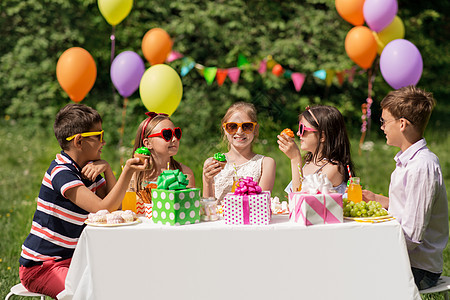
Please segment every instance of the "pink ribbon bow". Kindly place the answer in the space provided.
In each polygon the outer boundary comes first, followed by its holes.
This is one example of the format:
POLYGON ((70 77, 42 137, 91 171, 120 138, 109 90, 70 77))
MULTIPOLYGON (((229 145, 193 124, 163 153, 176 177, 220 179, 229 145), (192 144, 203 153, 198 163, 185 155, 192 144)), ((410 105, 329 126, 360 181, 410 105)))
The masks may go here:
POLYGON ((248 177, 244 178, 241 178, 237 184, 237 186, 234 192, 235 195, 249 195, 260 194, 262 191, 261 187, 254 181, 252 177, 248 177))

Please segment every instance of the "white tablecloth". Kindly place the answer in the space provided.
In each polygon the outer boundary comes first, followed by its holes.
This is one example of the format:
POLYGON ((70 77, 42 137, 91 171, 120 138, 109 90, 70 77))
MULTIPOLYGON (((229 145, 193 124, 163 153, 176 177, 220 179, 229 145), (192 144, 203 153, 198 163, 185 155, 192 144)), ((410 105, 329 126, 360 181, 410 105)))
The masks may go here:
POLYGON ((420 299, 411 271, 401 227, 396 221, 374 224, 364 224, 353 222, 330 225, 318 225, 306 227, 288 221, 287 216, 275 216, 269 226, 228 226, 221 221, 174 227, 154 224, 148 220, 140 224, 113 228, 86 227, 79 240, 66 281, 66 289, 60 296, 64 299, 155 299, 159 300, 170 299, 221 299, 225 300, 244 299, 341 299, 345 300, 358 299, 386 299, 405 300, 420 299))

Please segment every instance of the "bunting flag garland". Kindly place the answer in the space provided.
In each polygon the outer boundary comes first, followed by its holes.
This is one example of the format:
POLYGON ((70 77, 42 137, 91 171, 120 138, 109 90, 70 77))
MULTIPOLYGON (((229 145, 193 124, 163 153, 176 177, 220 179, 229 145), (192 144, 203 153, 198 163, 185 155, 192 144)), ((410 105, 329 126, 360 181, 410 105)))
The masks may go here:
MULTIPOLYGON (((276 77, 281 77, 292 80, 295 90, 299 93, 306 79, 306 74, 287 69, 273 59, 271 54, 264 58, 257 64, 251 64, 247 58, 242 54, 238 54, 237 67, 226 68, 212 67, 207 67, 194 61, 191 57, 187 57, 176 51, 172 50, 165 62, 172 62, 182 58, 182 63, 180 75, 184 78, 194 67, 204 79, 209 86, 216 80, 218 86, 222 86, 228 76, 232 83, 238 83, 240 77, 241 71, 250 68, 256 69, 258 73, 262 75, 269 71, 276 77)), ((342 86, 346 78, 352 84, 357 67, 353 66, 352 68, 345 70, 320 69, 314 72, 311 76, 324 80, 327 87, 331 86, 334 79, 336 77, 339 85, 342 86)), ((363 70, 358 73, 362 74, 367 71, 363 70)))

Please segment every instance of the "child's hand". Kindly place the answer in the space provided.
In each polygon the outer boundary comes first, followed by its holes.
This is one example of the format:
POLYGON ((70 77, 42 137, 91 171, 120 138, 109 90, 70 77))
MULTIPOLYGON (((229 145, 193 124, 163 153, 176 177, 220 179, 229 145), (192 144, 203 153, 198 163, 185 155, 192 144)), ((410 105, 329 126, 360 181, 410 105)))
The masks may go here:
POLYGON ((210 158, 206 161, 205 162, 203 169, 203 178, 208 182, 212 182, 213 179, 222 169, 219 163, 215 160, 210 158))
POLYGON ((362 193, 362 200, 366 202, 372 201, 376 201, 376 194, 368 190, 363 190, 362 193))
POLYGON ((148 167, 148 160, 144 160, 144 163, 142 163, 140 159, 136 157, 137 158, 131 158, 126 161, 124 168, 124 170, 127 169, 131 169, 131 170, 140 172, 141 171, 145 171, 148 167))
POLYGON ((297 145, 294 140, 294 138, 292 138, 283 133, 282 135, 278 135, 277 138, 278 138, 277 142, 279 146, 279 148, 290 160, 297 158, 301 156, 300 151, 297 145))
POLYGON ((94 161, 90 162, 83 167, 81 171, 82 176, 87 179, 94 182, 98 175, 99 175, 105 172, 110 167, 107 161, 103 160, 96 160, 98 161, 94 161))

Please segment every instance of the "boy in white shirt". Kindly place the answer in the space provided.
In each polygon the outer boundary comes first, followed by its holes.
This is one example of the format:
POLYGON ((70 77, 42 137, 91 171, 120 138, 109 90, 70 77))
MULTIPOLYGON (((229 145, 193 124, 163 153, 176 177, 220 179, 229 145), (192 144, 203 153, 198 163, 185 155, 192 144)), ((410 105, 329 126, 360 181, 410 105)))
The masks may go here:
POLYGON ((423 135, 433 109, 435 105, 435 100, 431 94, 413 86, 408 86, 389 93, 381 103, 382 112, 381 123, 381 128, 385 133, 388 145, 398 147, 402 150, 394 157, 396 164, 396 168, 392 174, 389 189, 389 198, 363 190, 363 201, 374 200, 380 202, 397 220, 401 225, 404 233, 412 270, 416 284, 420 290, 434 286, 442 272, 443 266, 443 251, 447 244, 449 236, 448 202, 440 164, 437 156, 427 148, 423 135))

